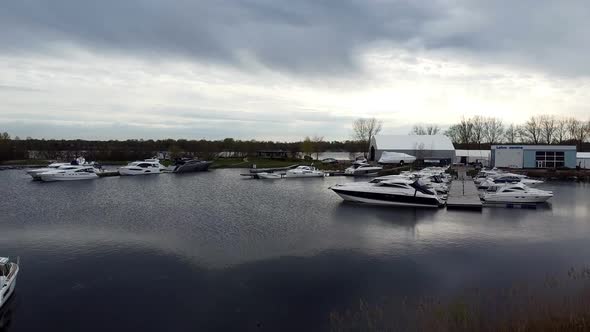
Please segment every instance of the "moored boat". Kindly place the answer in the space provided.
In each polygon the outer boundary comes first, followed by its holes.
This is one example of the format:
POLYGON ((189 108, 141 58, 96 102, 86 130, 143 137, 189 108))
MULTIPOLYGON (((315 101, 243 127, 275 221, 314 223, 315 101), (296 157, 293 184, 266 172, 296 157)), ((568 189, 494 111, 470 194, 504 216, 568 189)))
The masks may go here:
POLYGON ((194 172, 207 171, 212 163, 211 161, 206 161, 195 159, 183 158, 175 161, 175 167, 173 171, 175 173, 181 173, 194 172))
POLYGON ((61 181, 90 180, 98 178, 97 171, 98 171, 94 166, 90 165, 81 166, 79 165, 68 165, 62 166, 54 170, 41 173, 39 175, 42 181, 46 182, 61 181))
POLYGON ((482 200, 486 202, 497 203, 543 203, 553 197, 553 192, 529 187, 521 183, 515 183, 513 184, 498 184, 494 186, 490 186, 481 196, 482 200))
POLYGON ((285 177, 288 178, 299 178, 318 177, 322 177, 326 176, 324 172, 319 170, 314 167, 310 166, 299 166, 295 168, 287 171, 286 172, 285 177))
POLYGON ((161 164, 158 159, 146 159, 143 161, 137 161, 129 163, 127 166, 120 167, 118 171, 120 175, 144 175, 159 174, 167 168, 161 164))
POLYGON ((9 298, 13 293, 16 286, 16 283, 19 270, 19 262, 11 262, 8 257, 0 257, 0 308, 7 302, 9 298))

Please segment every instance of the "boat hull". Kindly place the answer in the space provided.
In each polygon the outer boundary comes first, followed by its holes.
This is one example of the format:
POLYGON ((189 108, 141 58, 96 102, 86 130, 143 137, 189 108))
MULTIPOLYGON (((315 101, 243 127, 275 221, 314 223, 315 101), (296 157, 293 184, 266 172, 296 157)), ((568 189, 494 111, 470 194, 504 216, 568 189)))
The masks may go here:
POLYGON ((340 190, 335 188, 331 188, 334 192, 340 196, 343 200, 348 201, 369 204, 375 205, 394 206, 419 207, 438 208, 443 206, 445 204, 434 198, 419 197, 399 195, 376 193, 360 192, 345 190, 340 190))
POLYGON ((160 169, 144 169, 136 170, 132 169, 120 168, 119 170, 119 174, 123 176, 147 175, 157 174, 161 173, 160 169))
POLYGON ((16 286, 17 276, 18 278, 19 267, 18 265, 13 263, 16 270, 8 283, 8 286, 3 288, 0 291, 0 308, 2 308, 3 304, 7 302, 10 297, 14 292, 14 290, 16 286))
POLYGON ((91 180, 98 178, 98 175, 94 174, 75 175, 67 174, 63 174, 59 173, 61 174, 40 174, 40 176, 41 180, 45 182, 68 181, 91 180))
POLYGON ((550 199, 553 195, 541 195, 528 197, 522 196, 504 196, 488 195, 484 195, 482 199, 486 202, 495 203, 543 203, 550 199))
POLYGON ((176 167, 173 172, 175 173, 179 173, 198 172, 207 171, 212 163, 213 162, 206 161, 202 161, 204 162, 190 163, 176 166, 176 167))
POLYGON ((287 172, 288 173, 284 176, 287 178, 308 178, 325 177, 325 174, 323 173, 318 173, 300 174, 294 174, 287 172))

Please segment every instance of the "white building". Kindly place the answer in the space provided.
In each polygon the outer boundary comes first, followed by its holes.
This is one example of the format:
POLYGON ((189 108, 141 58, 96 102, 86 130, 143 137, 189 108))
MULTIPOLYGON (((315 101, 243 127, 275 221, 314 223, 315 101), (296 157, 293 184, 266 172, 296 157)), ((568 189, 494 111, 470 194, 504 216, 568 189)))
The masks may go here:
POLYGON ((369 152, 369 160, 374 161, 378 161, 384 151, 403 153, 413 156, 418 160, 430 162, 439 162, 445 164, 449 164, 453 162, 455 158, 455 150, 452 142, 447 136, 441 135, 376 135, 371 140, 369 152))
POLYGON ((576 166, 577 166, 583 169, 590 169, 590 152, 578 152, 577 155, 576 162, 576 166))

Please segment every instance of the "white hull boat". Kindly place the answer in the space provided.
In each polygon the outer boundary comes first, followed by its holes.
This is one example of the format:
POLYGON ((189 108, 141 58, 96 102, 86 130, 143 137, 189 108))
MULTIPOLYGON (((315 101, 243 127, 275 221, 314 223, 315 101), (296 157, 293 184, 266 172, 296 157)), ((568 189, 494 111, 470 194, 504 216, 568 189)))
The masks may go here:
POLYGON ((379 172, 384 168, 380 166, 373 166, 367 163, 355 163, 350 167, 344 170, 346 175, 359 176, 376 176, 380 173, 379 172))
POLYGON ((9 298, 13 293, 15 288, 19 270, 19 266, 18 262, 12 262, 6 257, 0 257, 0 308, 7 302, 9 298))
POLYGON ((487 191, 483 193, 481 197, 483 201, 493 203, 543 203, 553 197, 553 192, 526 187, 526 185, 519 183, 514 184, 507 184, 494 186, 490 186, 487 191))
POLYGON ((444 201, 432 190, 417 181, 399 179, 397 180, 386 180, 367 183, 350 183, 341 185, 337 185, 330 188, 344 200, 361 203, 390 206, 424 207, 431 208, 436 208, 444 206, 444 201))
POLYGON ((286 178, 301 178, 320 177, 324 177, 325 173, 321 171, 316 169, 315 167, 307 166, 299 166, 295 168, 287 171, 285 175, 286 178))
POLYGON ((48 167, 34 169, 30 169, 26 171, 28 175, 32 177, 34 179, 32 180, 40 181, 41 179, 40 174, 46 172, 52 171, 57 169, 62 166, 66 166, 71 164, 67 163, 53 163, 46 166, 48 167))
POLYGON ((159 174, 166 170, 165 166, 161 165, 157 159, 147 159, 143 161, 136 161, 131 163, 126 166, 120 167, 118 171, 120 175, 126 176, 141 175, 146 175, 159 174))
POLYGON ((39 174, 41 180, 45 182, 62 181, 92 180, 98 178, 97 171, 93 166, 77 166, 71 165, 69 166, 62 166, 56 170, 46 172, 39 174))
POLYGON ((280 173, 276 173, 260 172, 262 173, 257 173, 258 178, 261 179, 279 179, 283 178, 284 174, 280 173))

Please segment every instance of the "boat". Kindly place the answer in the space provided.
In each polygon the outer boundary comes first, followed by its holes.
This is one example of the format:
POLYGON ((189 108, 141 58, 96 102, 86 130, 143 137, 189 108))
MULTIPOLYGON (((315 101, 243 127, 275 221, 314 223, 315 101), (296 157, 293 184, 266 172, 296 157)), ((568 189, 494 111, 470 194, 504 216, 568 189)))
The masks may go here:
POLYGON ((353 165, 345 169, 345 174, 347 175, 358 176, 377 176, 379 172, 384 168, 380 166, 374 166, 368 163, 364 162, 359 163, 355 162, 353 165))
POLYGON ((327 175, 324 172, 319 170, 312 166, 299 166, 295 168, 287 171, 286 170, 285 177, 288 178, 297 178, 318 177, 323 177, 327 175))
POLYGON ((544 183, 544 181, 532 179, 525 176, 523 176, 504 175, 499 177, 494 178, 490 179, 495 183, 521 183, 530 186, 532 186, 544 183))
POLYGON ((99 178, 97 174, 98 170, 94 166, 90 165, 69 165, 65 166, 61 166, 54 170, 49 171, 38 174, 42 181, 46 182, 61 181, 88 180, 99 178))
POLYGON ((397 164, 401 165, 414 163, 416 159, 414 156, 403 153, 384 151, 381 157, 378 162, 380 164, 397 164))
POLYGON ((161 165, 158 159, 146 159, 143 161, 137 161, 129 163, 127 166, 120 167, 118 171, 120 175, 142 175, 159 174, 163 172, 166 168, 165 166, 161 165))
POLYGON ((194 172, 207 171, 212 163, 211 161, 206 161, 195 159, 183 158, 175 161, 175 167, 173 171, 175 173, 181 173, 194 172))
POLYGON ((15 288, 19 270, 19 262, 11 262, 8 257, 0 257, 0 308, 5 304, 13 293, 15 288))
POLYGON ((263 172, 259 173, 256 173, 258 179, 279 179, 283 178, 286 174, 284 173, 276 172, 263 172))
POLYGON ((43 168, 30 169, 26 171, 27 174, 32 177, 32 179, 36 181, 40 181, 41 179, 40 175, 38 174, 54 170, 61 166, 71 165, 69 164, 71 163, 52 163, 43 168))
POLYGON ((330 188, 344 200, 362 203, 392 206, 426 207, 435 208, 444 206, 445 202, 438 196, 436 192, 428 188, 418 180, 397 179, 380 180, 375 179, 367 183, 361 183, 355 182, 337 185, 330 188))
POLYGON ((529 187, 521 183, 515 183, 513 184, 498 184, 494 186, 490 186, 481 196, 481 199, 486 202, 495 203, 542 203, 553 197, 553 192, 529 187))

